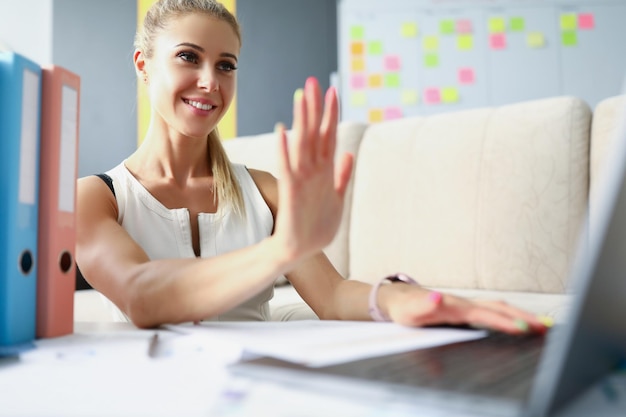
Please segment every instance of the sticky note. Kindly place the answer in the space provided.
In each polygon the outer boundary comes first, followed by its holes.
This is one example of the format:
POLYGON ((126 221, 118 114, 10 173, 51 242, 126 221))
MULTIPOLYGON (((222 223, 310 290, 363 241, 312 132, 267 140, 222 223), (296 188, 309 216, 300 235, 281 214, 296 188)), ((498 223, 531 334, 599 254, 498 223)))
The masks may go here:
POLYGON ((438 66, 439 64, 439 59, 437 54, 430 53, 424 55, 424 66, 428 68, 433 68, 438 66))
POLYGON ((446 20, 442 20, 439 25, 441 35, 449 35, 454 33, 455 31, 455 23, 453 20, 447 19, 446 20))
POLYGON ((424 102, 427 104, 437 104, 441 102, 440 90, 437 88, 427 88, 424 93, 424 102))
POLYGON ((380 122, 384 120, 384 113, 382 109, 370 109, 368 113, 368 121, 371 123, 380 122))
POLYGON ((446 87, 441 89, 441 100, 445 103, 455 103, 459 101, 459 92, 457 88, 455 87, 446 87))
POLYGON ((501 50, 506 48, 506 37, 504 33, 495 33, 490 35, 489 40, 490 38, 490 47, 495 50, 501 50))
POLYGON ((368 53, 371 55, 381 55, 383 52, 383 45, 381 41, 370 41, 368 45, 368 53))
POLYGON ((416 91, 412 89, 406 89, 402 91, 401 96, 401 101, 403 105, 412 105, 417 104, 419 100, 417 91, 416 91))
POLYGON ((366 79, 364 75, 353 75, 350 80, 350 82, 351 88, 356 90, 365 88, 366 86, 366 79))
POLYGON ((531 32, 527 34, 527 45, 532 48, 541 48, 545 46, 545 37, 543 33, 539 32, 531 32))
POLYGON ((361 91, 357 92, 352 92, 350 96, 350 101, 352 106, 355 107, 364 107, 367 103, 367 96, 365 92, 361 91))
POLYGON ((460 84, 473 84, 475 81, 475 73, 473 68, 465 67, 461 68, 459 68, 458 73, 458 79, 460 84))
POLYGON ((511 31, 524 31, 525 27, 525 19, 521 17, 512 17, 510 20, 510 27, 511 31))
POLYGON ((456 32, 460 34, 466 34, 471 33, 473 32, 473 28, 472 21, 468 19, 460 19, 456 21, 456 32))
POLYGON ((351 26, 350 29, 350 38, 353 40, 360 40, 364 38, 364 36, 365 30, 363 26, 357 25, 359 26, 351 26))
POLYGON ((397 73, 388 73, 384 75, 384 83, 385 87, 390 88, 395 88, 400 87, 401 82, 400 81, 400 75, 397 73))
POLYGON ((502 33, 506 31, 506 26, 505 19, 500 17, 490 17, 488 21, 488 25, 489 33, 502 33))
POLYGON ((361 72, 365 71, 365 60, 360 58, 356 58, 351 60, 351 68, 352 72, 361 72))
POLYGON ((562 31, 566 31, 575 30, 577 29, 577 18, 576 14, 570 13, 566 14, 562 14, 560 17, 560 27, 562 31))
POLYGON ((577 32, 575 31, 565 31, 561 33, 562 37, 562 42, 563 46, 576 46, 577 44, 577 32))
POLYGON ((398 119, 403 117, 403 113, 401 108, 397 107, 389 107, 384 110, 384 118, 385 120, 389 120, 398 119))
POLYGON ((387 71, 399 71, 401 67, 401 60, 400 56, 396 55, 387 55, 384 60, 384 69, 387 71))
POLYGON ((382 87, 383 83, 383 78, 381 74, 373 74, 368 77, 368 82, 367 84, 369 88, 378 88, 382 87))
POLYGON ((423 37, 422 44, 424 50, 429 51, 433 51, 438 49, 439 47, 439 38, 436 36, 432 35, 428 35, 423 37))
POLYGON ((418 28, 416 23, 412 22, 404 22, 401 27, 401 36, 405 38, 413 38, 417 36, 418 32, 418 28))
POLYGON ((473 47, 473 35, 469 34, 462 34, 457 37, 457 48, 460 50, 471 50, 473 47))
POLYGON ((580 29, 589 30, 594 29, 595 23, 594 15, 591 13, 582 13, 578 15, 578 26, 580 29))
POLYGON ((361 42, 353 42, 352 44, 351 42, 350 50, 352 55, 363 55, 364 53, 364 44, 361 42))

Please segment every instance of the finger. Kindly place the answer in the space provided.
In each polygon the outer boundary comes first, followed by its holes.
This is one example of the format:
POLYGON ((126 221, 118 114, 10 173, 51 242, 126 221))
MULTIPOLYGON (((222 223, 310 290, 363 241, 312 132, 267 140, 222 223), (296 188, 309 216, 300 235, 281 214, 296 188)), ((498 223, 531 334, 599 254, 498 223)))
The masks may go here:
POLYGON ((472 325, 478 327, 484 327, 512 334, 526 334, 530 329, 528 323, 520 318, 514 318, 500 311, 475 305, 467 313, 467 322, 472 325))
POLYGON ((291 168, 288 142, 285 127, 282 123, 277 123, 275 127, 275 134, 277 135, 278 143, 278 160, 279 178, 286 180, 290 177, 291 172, 291 168))
POLYGON ((353 154, 347 153, 342 156, 342 158, 338 164, 338 168, 336 172, 335 184, 335 188, 340 197, 344 198, 347 187, 352 174, 353 164, 354 159, 353 154))
POLYGON ((321 92, 319 84, 315 77, 309 77, 305 83, 305 95, 307 106, 308 125, 306 134, 309 141, 311 155, 313 158, 317 158, 319 146, 318 141, 320 134, 320 125, 322 118, 322 109, 321 92))
POLYGON ((334 158, 336 147, 336 140, 338 120, 338 103, 336 91, 335 87, 330 87, 327 91, 325 97, 325 109, 321 126, 322 142, 320 148, 320 155, 322 159, 330 158, 334 158))
POLYGON ((310 157, 308 152, 307 129, 308 121, 306 97, 305 97, 303 89, 298 89, 294 94, 294 101, 293 106, 294 112, 293 135, 292 139, 296 143, 290 148, 291 160, 291 168, 296 169, 304 167, 308 165, 307 158, 310 157))
POLYGON ((515 307, 505 302, 499 301, 482 301, 477 303, 509 315, 514 321, 516 318, 524 321, 534 330, 539 331, 543 331, 547 330, 545 323, 540 320, 537 316, 528 312, 515 307))

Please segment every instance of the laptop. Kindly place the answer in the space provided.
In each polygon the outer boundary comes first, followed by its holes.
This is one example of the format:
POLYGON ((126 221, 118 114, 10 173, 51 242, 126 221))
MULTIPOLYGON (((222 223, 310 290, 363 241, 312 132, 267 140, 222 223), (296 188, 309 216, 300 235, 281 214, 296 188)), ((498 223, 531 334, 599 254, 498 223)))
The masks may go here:
POLYGON ((430 407, 448 415, 507 416, 541 417, 555 415, 592 385, 617 368, 626 358, 626 108, 607 164, 598 198, 597 227, 591 235, 587 229, 581 234, 580 243, 570 276, 574 297, 566 321, 552 328, 547 335, 512 336, 494 332, 483 339, 373 358, 324 367, 307 367, 268 357, 259 357, 241 361, 229 367, 233 374, 285 383, 290 386, 353 397, 356 401, 387 401, 391 403, 430 407))

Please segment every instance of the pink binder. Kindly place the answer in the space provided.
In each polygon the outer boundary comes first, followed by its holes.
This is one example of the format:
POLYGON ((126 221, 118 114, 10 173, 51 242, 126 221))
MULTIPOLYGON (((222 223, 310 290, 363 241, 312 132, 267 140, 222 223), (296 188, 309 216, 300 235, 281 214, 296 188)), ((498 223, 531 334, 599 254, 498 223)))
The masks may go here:
POLYGON ((39 210, 37 296, 36 333, 37 338, 55 337, 73 333, 74 292, 76 287, 75 248, 75 223, 79 112, 80 82, 79 76, 59 66, 42 66, 42 93, 39 210))

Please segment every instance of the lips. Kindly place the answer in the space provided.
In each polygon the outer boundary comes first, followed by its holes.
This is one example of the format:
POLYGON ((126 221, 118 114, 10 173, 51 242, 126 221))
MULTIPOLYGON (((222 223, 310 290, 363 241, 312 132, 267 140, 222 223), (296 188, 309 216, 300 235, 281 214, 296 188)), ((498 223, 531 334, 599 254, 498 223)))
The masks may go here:
POLYGON ((208 111, 216 107, 210 104, 206 103, 202 103, 198 101, 186 99, 183 99, 183 102, 197 109, 205 111, 208 111))

